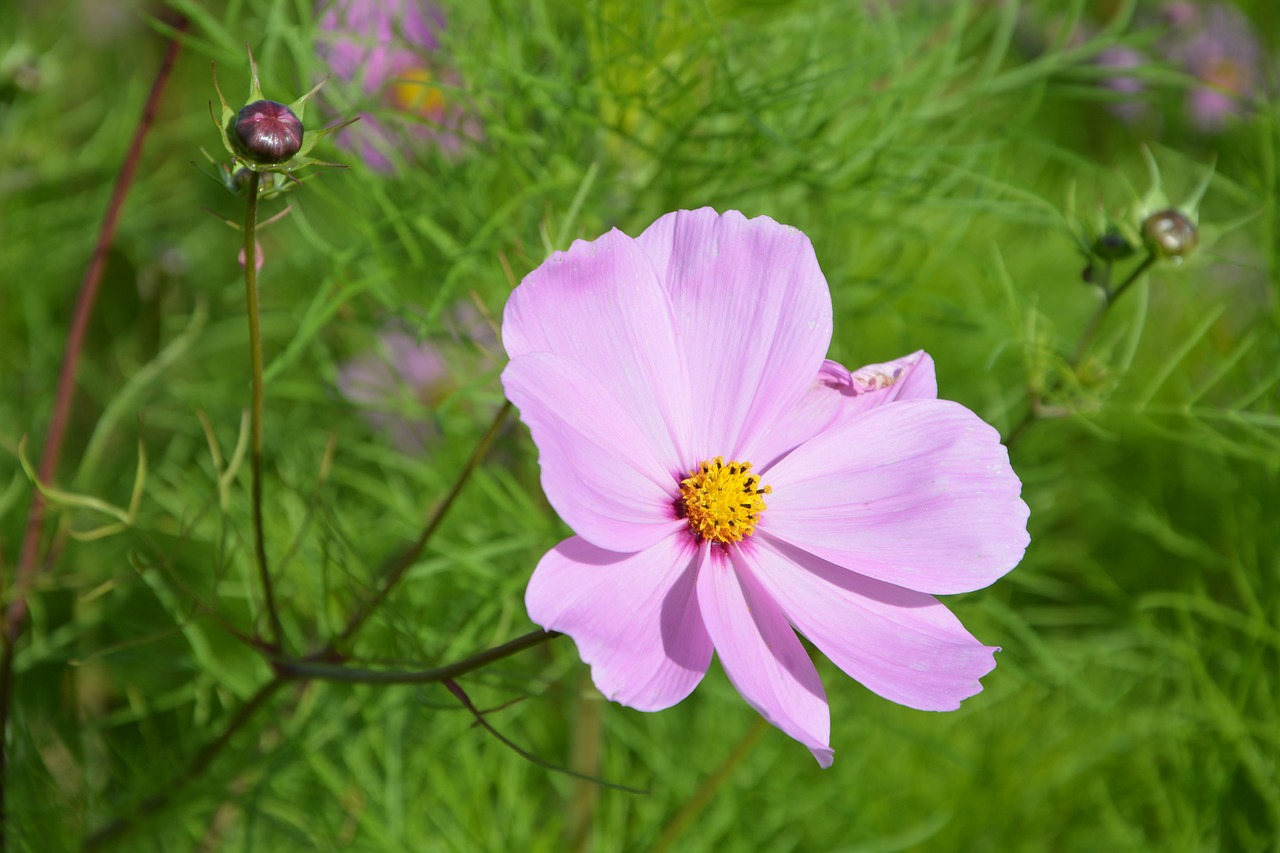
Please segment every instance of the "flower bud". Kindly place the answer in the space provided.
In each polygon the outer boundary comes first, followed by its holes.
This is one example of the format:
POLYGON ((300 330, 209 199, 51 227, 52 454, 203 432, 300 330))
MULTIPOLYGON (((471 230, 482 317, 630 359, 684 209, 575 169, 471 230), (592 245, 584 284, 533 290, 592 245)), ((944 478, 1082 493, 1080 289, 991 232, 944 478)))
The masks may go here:
POLYGON ((1149 250, 1158 256, 1175 259, 1180 259, 1194 250, 1198 243, 1198 236, 1196 224, 1184 214, 1175 209, 1165 209, 1152 214, 1143 222, 1142 231, 1144 240, 1149 250))
POLYGON ((295 113, 288 107, 278 102, 267 100, 258 100, 244 106, 236 116, 234 124, 234 137, 243 155, 247 158, 262 164, 277 164, 290 160, 301 148, 303 136, 303 125, 295 113))
POLYGON ((1121 260, 1133 254, 1134 248, 1124 236, 1115 230, 1111 230, 1095 239, 1092 248, 1093 255, 1103 260, 1108 261, 1121 260))

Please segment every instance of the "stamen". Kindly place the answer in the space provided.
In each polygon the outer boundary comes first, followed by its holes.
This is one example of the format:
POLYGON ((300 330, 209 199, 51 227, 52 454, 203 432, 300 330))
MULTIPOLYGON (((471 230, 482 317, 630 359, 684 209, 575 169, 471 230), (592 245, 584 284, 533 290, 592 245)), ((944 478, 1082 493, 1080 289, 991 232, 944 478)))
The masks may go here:
POLYGON ((677 505, 681 515, 687 519, 691 530, 702 538, 722 543, 737 542, 753 534, 762 512, 767 508, 761 496, 772 492, 771 487, 761 486, 759 476, 749 473, 752 466, 750 462, 730 461, 727 465, 722 457, 716 457, 712 460, 700 462, 680 484, 681 497, 677 505))

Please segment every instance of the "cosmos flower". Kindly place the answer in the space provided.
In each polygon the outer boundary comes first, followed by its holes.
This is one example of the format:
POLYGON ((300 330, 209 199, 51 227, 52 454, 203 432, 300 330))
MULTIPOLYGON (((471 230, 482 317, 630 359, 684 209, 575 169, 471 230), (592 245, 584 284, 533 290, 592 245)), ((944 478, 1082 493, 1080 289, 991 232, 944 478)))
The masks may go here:
POLYGON ((373 170, 390 173, 394 167, 392 152, 403 150, 405 140, 434 143, 445 154, 459 154, 467 140, 480 138, 479 127, 473 116, 445 94, 460 87, 457 77, 436 69, 432 56, 440 47, 439 36, 446 24, 440 8, 424 0, 335 0, 322 10, 319 22, 321 34, 320 53, 337 79, 357 86, 365 98, 379 103, 386 109, 360 112, 360 121, 343 130, 337 138, 339 144, 357 153, 373 170))
POLYGON ((502 341, 510 357, 502 382, 538 447, 543 491, 574 534, 543 556, 527 588, 526 605, 534 623, 571 635, 604 696, 646 712, 671 707, 696 688, 715 653, 738 693, 770 722, 809 748, 823 767, 832 762, 827 699, 816 670, 796 634, 798 630, 842 670, 878 694, 913 708, 948 711, 982 689, 979 679, 994 667, 994 647, 981 645, 933 595, 984 588, 1017 565, 1028 543, 1027 508, 997 432, 960 404, 937 400, 932 361, 923 353, 852 372, 825 358, 832 332, 831 296, 807 237, 772 220, 704 209, 666 214, 634 240, 616 230, 552 256, 516 288, 505 310, 502 341))
POLYGON ((1257 36, 1248 20, 1238 8, 1226 3, 1197 4, 1186 2, 1174 2, 1166 5, 1165 16, 1171 27, 1171 33, 1165 48, 1168 57, 1202 83, 1192 87, 1187 96, 1187 105, 1191 124, 1203 133, 1219 132, 1226 124, 1229 117, 1242 114, 1262 85, 1262 49, 1257 36))
POLYGON ((1146 86, 1138 76, 1127 72, 1149 64, 1149 60, 1137 50, 1118 44, 1100 52, 1093 60, 1097 65, 1116 72, 1102 81, 1104 87, 1120 95, 1124 98, 1108 104, 1108 109, 1125 123, 1134 124, 1142 120, 1147 114, 1147 106, 1144 99, 1146 86))
POLYGON ((405 453, 421 453, 436 433, 436 427, 427 415, 429 406, 438 400, 449 383, 449 371, 443 356, 437 347, 396 328, 388 328, 379 335, 377 348, 354 357, 340 367, 337 380, 338 389, 343 396, 360 407, 365 418, 374 429, 386 433, 395 447, 405 453))

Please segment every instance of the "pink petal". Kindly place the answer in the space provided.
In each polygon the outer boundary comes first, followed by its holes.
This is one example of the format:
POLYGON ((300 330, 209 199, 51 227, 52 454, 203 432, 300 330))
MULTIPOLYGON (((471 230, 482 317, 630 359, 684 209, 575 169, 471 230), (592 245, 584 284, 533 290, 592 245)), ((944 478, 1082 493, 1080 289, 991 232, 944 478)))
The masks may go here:
POLYGON ((757 538, 758 547, 743 550, 743 559, 751 566, 767 594, 776 601, 790 622, 848 675, 887 699, 919 710, 955 710, 962 700, 981 691, 980 678, 995 668, 994 647, 985 646, 975 639, 948 609, 931 596, 863 577, 763 535, 757 538))
POLYGON ((699 461, 685 453, 691 409, 683 351, 677 340, 670 300, 636 241, 615 230, 591 243, 576 241, 568 252, 557 252, 524 279, 508 301, 503 319, 503 343, 512 359, 529 353, 549 351, 589 369, 616 393, 614 402, 630 419, 655 437, 666 436, 656 447, 676 470, 686 468, 699 461))
POLYGON ((723 550, 704 544, 701 550, 696 592, 709 635, 728 677, 743 698, 769 722, 809 748, 822 767, 830 767, 834 755, 829 746, 829 711, 824 690, 813 664, 775 602, 767 594, 746 564, 736 555, 731 562, 723 550))
POLYGON ((645 711, 657 711, 678 703, 697 686, 709 666, 713 648, 704 626, 695 589, 696 549, 691 538, 678 533, 641 552, 624 555, 601 550, 576 537, 566 540, 543 556, 526 590, 526 604, 531 620, 549 630, 558 630, 572 637, 583 661, 591 666, 594 684, 610 700, 645 711))
POLYGON ((962 593, 989 585, 1018 564, 1029 541, 1025 525, 1030 511, 1020 497, 1021 486, 996 431, 964 407, 950 401, 910 400, 878 407, 805 443, 777 463, 762 480, 772 488, 759 529, 850 570, 900 586, 927 593, 962 593))
POLYGON ((634 552, 649 547, 685 522, 677 518, 673 504, 679 493, 675 470, 667 460, 671 454, 654 449, 667 437, 635 423, 615 393, 586 368, 550 353, 534 353, 513 358, 501 376, 508 398, 517 407, 538 448, 543 490, 561 518, 580 536, 599 547, 616 551, 634 552))
POLYGON ((740 450, 789 410, 806 391, 810 380, 818 371, 830 341, 832 311, 829 291, 807 236, 765 217, 748 220, 735 210, 719 215, 709 207, 696 211, 679 211, 660 218, 637 239, 669 293, 680 341, 688 359, 694 438, 693 461, 715 457, 740 458, 740 450))
POLYGON ((743 451, 743 458, 754 463, 758 471, 765 472, 781 457, 811 438, 873 407, 901 399, 936 398, 937 390, 933 361, 925 352, 917 352, 884 364, 869 365, 852 372, 836 361, 826 360, 806 393, 795 406, 743 451))

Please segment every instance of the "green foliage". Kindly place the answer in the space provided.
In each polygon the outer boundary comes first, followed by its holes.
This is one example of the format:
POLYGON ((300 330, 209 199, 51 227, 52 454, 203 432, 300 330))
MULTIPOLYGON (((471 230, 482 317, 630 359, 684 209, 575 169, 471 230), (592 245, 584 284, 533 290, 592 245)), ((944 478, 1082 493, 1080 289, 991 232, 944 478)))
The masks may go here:
MULTIPOLYGON (((249 364, 237 235, 202 210, 236 222, 244 202, 196 173, 213 149, 211 60, 227 92, 249 83, 244 43, 251 42, 265 92, 305 92, 325 75, 311 3, 171 1, 191 24, 126 205, 84 349, 48 540, 56 557, 31 590, 29 626, 17 650, 7 753, 7 829, 12 849, 67 850, 119 817, 134 820, 118 850, 736 850, 1280 850, 1280 525, 1279 117, 1266 101, 1210 138, 1171 118, 1158 140, 1111 117, 1092 56, 1116 44, 1145 45, 1138 4, 929 2, 745 3, 714 0, 450 3, 435 83, 480 129, 458 152, 406 144, 387 175, 325 138, 315 155, 344 164, 263 205, 262 218, 291 209, 259 234, 266 362, 267 543, 289 654, 321 650, 366 603, 456 478, 502 403, 497 325, 509 290, 551 251, 616 226, 633 235, 669 209, 707 205, 774 217, 809 234, 832 288, 836 314, 832 356, 852 366, 927 349, 937 362, 941 396, 965 402, 1004 432, 1031 508, 1032 545, 1023 564, 991 589, 949 601, 977 637, 1005 648, 982 693, 950 715, 894 707, 820 662, 832 709, 836 765, 825 772, 779 731, 764 731, 718 669, 677 709, 646 715, 602 701, 567 638, 498 662, 459 681, 493 727, 547 763, 649 791, 641 796, 594 785, 526 761, 492 737, 441 687, 288 682, 201 767, 198 758, 272 676, 270 654, 252 641, 268 625, 254 563, 246 442, 249 364), (1115 220, 1137 234, 1147 181, 1146 144, 1175 203, 1213 172, 1199 209, 1201 247, 1184 265, 1156 264, 1105 315, 1077 359, 1072 356, 1101 303, 1082 278, 1081 234, 1115 220), (405 452, 337 387, 342 368, 390 326, 437 345, 451 372, 429 398, 393 394, 372 409, 429 427, 422 451, 405 452)), ((39 459, 78 284, 171 25, 165 17, 92 18, 112 3, 0 3, 0 152, 0 563, 8 602, 33 487, 20 461, 39 459)), ((507 425, 423 554, 343 654, 360 665, 422 669, 455 660, 529 631, 522 590, 540 555, 567 533, 543 498, 528 433, 507 425)), ((308 105, 309 129, 365 112, 386 121, 395 108, 334 79, 308 105)), ((1158 62, 1141 71, 1158 108, 1176 104, 1193 82, 1158 62)), ((1271 49, 1280 42, 1274 7, 1244 3, 1271 49)))

